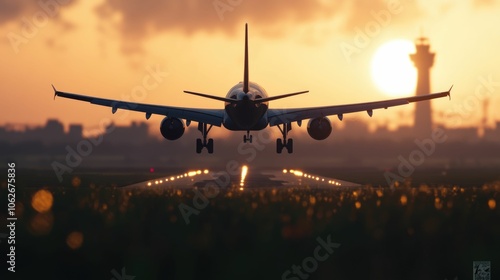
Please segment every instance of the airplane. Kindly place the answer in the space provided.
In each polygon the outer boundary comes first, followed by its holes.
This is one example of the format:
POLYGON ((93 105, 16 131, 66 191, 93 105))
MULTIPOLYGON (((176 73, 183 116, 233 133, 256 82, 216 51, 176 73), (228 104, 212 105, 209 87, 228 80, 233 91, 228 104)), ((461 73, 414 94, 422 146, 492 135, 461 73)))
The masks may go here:
POLYGON ((287 137, 295 121, 300 128, 303 120, 309 119, 307 126, 307 132, 315 140, 325 140, 332 133, 332 126, 328 116, 336 115, 341 122, 344 114, 365 111, 371 117, 375 109, 386 108, 448 96, 451 98, 451 86, 448 91, 416 96, 364 103, 316 107, 287 109, 272 109, 268 107, 270 101, 307 93, 309 91, 301 91, 269 97, 263 87, 249 80, 248 35, 248 24, 245 24, 244 65, 243 81, 238 83, 228 90, 226 97, 221 97, 193 91, 184 91, 185 93, 224 102, 224 109, 187 108, 137 103, 96 97, 59 91, 52 85, 54 92, 54 100, 56 96, 88 102, 98 105, 111 107, 113 115, 118 109, 132 110, 145 113, 147 120, 154 114, 165 116, 160 125, 160 131, 163 137, 168 140, 177 140, 184 134, 185 128, 193 121, 198 122, 198 129, 203 137, 196 140, 196 152, 200 154, 205 147, 210 155, 214 150, 214 142, 212 138, 207 139, 209 132, 213 126, 222 127, 232 131, 247 131, 243 138, 244 143, 252 143, 251 131, 258 131, 264 129, 268 126, 277 126, 283 137, 276 140, 276 150, 280 155, 285 147, 288 153, 293 153, 293 139, 287 137))

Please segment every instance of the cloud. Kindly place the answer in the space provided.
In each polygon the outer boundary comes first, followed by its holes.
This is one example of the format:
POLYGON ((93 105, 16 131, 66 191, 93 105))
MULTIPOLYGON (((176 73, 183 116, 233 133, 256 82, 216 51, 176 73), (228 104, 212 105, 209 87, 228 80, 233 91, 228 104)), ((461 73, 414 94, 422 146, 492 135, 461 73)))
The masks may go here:
POLYGON ((25 12, 28 8, 32 6, 32 2, 30 1, 16 1, 2 0, 4 1, 0 1, 0 25, 18 18, 19 15, 25 12))
POLYGON ((16 1, 2 0, 0 3, 0 25, 12 21, 16 20, 22 15, 31 12, 35 11, 37 6, 35 1, 16 1))
POLYGON ((310 1, 292 0, 259 1, 239 0, 217 0, 209 1, 187 0, 153 1, 117 0, 107 0, 102 4, 97 6, 95 11, 103 23, 114 19, 113 25, 125 41, 123 51, 128 52, 140 51, 141 41, 149 36, 166 31, 180 31, 189 36, 198 32, 219 32, 230 36, 240 33, 243 22, 248 22, 252 28, 252 32, 258 32, 263 36, 271 37, 280 36, 284 26, 291 23, 295 24, 320 22, 324 22, 329 20, 340 19, 340 30, 346 32, 352 31, 356 26, 362 26, 373 17, 372 13, 388 9, 388 3, 404 5, 408 11, 403 18, 412 18, 412 9, 416 10, 415 1, 379 0, 368 1, 358 0, 325 1, 319 0, 310 1))
POLYGON ((20 22, 23 17, 28 18, 28 21, 34 17, 44 16, 56 19, 62 21, 65 25, 69 24, 60 19, 60 11, 63 6, 65 7, 73 4, 77 2, 76 0, 49 0, 27 1, 0 0, 0 25, 15 21, 20 22))

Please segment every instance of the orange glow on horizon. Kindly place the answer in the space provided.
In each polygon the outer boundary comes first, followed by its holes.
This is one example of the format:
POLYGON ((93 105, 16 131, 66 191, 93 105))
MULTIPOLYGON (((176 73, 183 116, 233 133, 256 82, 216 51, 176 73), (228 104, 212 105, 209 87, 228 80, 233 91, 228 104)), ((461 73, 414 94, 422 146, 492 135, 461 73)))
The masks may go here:
MULTIPOLYGON (((370 10, 388 9, 386 4, 360 4, 356 9, 340 8, 329 16, 307 16, 299 20, 289 20, 289 11, 300 11, 301 4, 295 2, 272 12, 274 16, 269 23, 260 21, 256 11, 237 7, 228 24, 219 24, 216 11, 204 13, 196 22, 184 22, 182 17, 167 25, 156 15, 144 15, 140 12, 128 14, 118 8, 111 8, 109 18, 96 13, 96 5, 86 1, 77 1, 68 8, 58 9, 57 18, 48 18, 49 23, 18 45, 7 40, 0 47, 3 66, 0 70, 4 92, 1 125, 12 124, 44 125, 48 118, 60 119, 67 128, 69 124, 83 124, 87 131, 99 126, 101 120, 108 119, 119 125, 128 125, 132 121, 145 121, 144 114, 135 112, 125 114, 121 109, 113 116, 108 108, 60 98, 53 99, 51 83, 61 90, 107 98, 173 106, 222 109, 223 103, 183 94, 184 89, 202 91, 223 97, 229 88, 240 81, 243 74, 243 43, 244 25, 237 13, 249 13, 244 16, 254 20, 249 25, 250 79, 262 85, 271 96, 300 90, 310 90, 310 94, 271 102, 271 108, 287 108, 345 104, 380 100, 388 97, 386 91, 379 89, 371 77, 371 65, 379 47, 400 38, 411 42, 419 35, 414 26, 426 22, 429 27, 422 28, 438 58, 431 72, 431 92, 446 90, 451 84, 458 83, 452 101, 442 99, 432 102, 434 120, 445 126, 453 126, 457 118, 444 116, 450 111, 460 114, 455 108, 463 107, 467 97, 481 85, 480 77, 497 82, 500 78, 496 68, 500 63, 497 53, 500 37, 490 35, 500 33, 499 15, 500 5, 497 1, 478 1, 481 5, 452 1, 444 11, 437 11, 435 5, 422 5, 417 9, 410 4, 399 14, 391 14, 394 20, 371 37, 363 27, 379 23, 373 19, 370 10), (145 98, 139 99, 132 95, 134 88, 141 86, 144 78, 157 66, 164 74, 154 87, 147 87, 145 98), (449 30, 448 26, 461 26, 466 17, 470 28, 449 30), (347 54, 342 52, 342 44, 349 44, 353 51, 347 54), (127 30, 127 22, 137 22, 137 30, 127 30), (358 26, 366 37, 362 45, 359 41, 358 26), (66 24, 77 27, 61 36, 66 24), (29 82, 19 82, 25 76, 26 69, 30 70, 29 82), (437 13, 444 13, 439 22, 434 21, 437 13), (106 36, 98 26, 106 26, 106 36), (139 32, 145 27, 148 32, 139 32)), ((373 120, 360 113, 349 115, 373 126, 384 126, 390 121, 394 128, 412 123, 411 118, 398 116, 402 112, 412 111, 412 105, 406 105, 404 110, 396 108, 375 111, 373 120)), ((36 12, 45 12, 34 2, 26 11, 13 14, 0 23, 1 34, 22 33, 25 18, 31 21, 36 12)), ((487 127, 493 127, 500 118, 499 98, 493 98, 500 89, 492 87, 487 127)), ((459 127, 477 126, 481 124, 483 108, 478 104, 462 118, 459 127)), ((159 137, 158 128, 161 116, 154 115, 148 122, 159 137)), ((211 136, 221 136, 233 133, 224 129, 216 129, 211 136)), ((323 1, 320 9, 332 9, 333 2, 323 1)), ((261 9, 275 9, 274 5, 259 3, 261 9)), ((200 5, 178 5, 195 9, 200 5)), ((311 15, 322 11, 311 10, 311 15)), ((306 130, 303 126, 296 131, 306 130)))

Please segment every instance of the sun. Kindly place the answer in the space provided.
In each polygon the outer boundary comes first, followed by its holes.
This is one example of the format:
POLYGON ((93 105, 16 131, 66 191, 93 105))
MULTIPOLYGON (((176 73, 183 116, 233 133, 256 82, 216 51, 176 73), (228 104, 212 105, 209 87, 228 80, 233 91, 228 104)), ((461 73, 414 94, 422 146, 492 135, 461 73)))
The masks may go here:
POLYGON ((410 54, 415 52, 414 44, 408 40, 397 39, 388 42, 379 47, 373 57, 371 67, 372 78, 377 87, 382 91, 388 95, 396 97, 409 95, 415 91, 417 76, 417 72, 412 62, 409 57, 410 54))

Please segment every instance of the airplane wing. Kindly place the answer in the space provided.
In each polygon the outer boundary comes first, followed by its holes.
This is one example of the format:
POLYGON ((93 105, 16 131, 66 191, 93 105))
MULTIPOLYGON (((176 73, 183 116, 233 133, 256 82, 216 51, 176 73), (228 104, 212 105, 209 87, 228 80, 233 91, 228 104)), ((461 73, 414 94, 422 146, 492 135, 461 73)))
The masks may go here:
POLYGON ((224 114, 224 109, 209 109, 187 108, 146 104, 100 98, 59 91, 53 86, 55 94, 54 98, 57 96, 72 99, 83 101, 98 105, 111 107, 113 115, 118 109, 122 109, 147 113, 146 114, 146 120, 153 114, 161 115, 203 123, 217 126, 221 126, 224 114))
POLYGON ((371 117, 374 109, 379 109, 408 104, 413 102, 417 102, 427 100, 449 96, 452 88, 451 87, 448 91, 417 96, 380 101, 354 104, 341 105, 318 107, 285 109, 268 109, 268 118, 270 126, 274 126, 313 118, 330 116, 331 115, 337 115, 341 121, 343 117, 343 114, 364 111, 366 111, 371 117))

